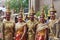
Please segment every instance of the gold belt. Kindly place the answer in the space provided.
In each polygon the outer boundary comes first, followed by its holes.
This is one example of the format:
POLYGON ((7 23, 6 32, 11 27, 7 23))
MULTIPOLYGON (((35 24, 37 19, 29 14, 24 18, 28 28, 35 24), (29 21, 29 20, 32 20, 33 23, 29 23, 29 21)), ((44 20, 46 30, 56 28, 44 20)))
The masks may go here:
POLYGON ((38 32, 38 35, 45 35, 45 33, 43 32, 38 32))
POLYGON ((17 34, 23 34, 23 32, 18 31, 17 34))

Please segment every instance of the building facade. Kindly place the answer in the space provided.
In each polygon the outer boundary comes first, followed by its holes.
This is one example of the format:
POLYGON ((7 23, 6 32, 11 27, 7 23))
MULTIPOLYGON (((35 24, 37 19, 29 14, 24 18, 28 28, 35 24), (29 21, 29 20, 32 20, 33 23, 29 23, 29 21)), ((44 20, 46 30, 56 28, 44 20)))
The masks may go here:
MULTIPOLYGON (((29 10, 33 4, 34 8, 34 9, 36 13, 39 9, 40 11, 40 8, 44 5, 48 5, 50 8, 51 0, 33 0, 35 1, 29 0, 29 10)), ((59 3, 60 5, 60 0, 53 0, 55 9, 56 9, 57 13, 57 17, 60 17, 60 7, 59 3)))

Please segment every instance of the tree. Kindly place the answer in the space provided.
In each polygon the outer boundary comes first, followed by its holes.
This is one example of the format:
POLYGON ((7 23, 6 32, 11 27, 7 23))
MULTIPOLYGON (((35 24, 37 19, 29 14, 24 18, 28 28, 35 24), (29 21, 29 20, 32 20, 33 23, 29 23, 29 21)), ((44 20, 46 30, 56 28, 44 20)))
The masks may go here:
MULTIPOLYGON (((16 12, 20 12, 19 11, 21 7, 21 4, 23 8, 28 8, 28 0, 10 0, 9 2, 10 8, 16 10, 16 12)), ((6 0, 5 4, 7 5, 8 3, 6 0)))

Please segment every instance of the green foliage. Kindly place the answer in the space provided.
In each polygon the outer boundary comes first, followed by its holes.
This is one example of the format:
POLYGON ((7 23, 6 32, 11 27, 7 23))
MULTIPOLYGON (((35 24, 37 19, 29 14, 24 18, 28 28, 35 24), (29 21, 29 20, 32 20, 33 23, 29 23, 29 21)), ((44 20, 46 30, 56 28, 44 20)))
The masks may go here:
POLYGON ((46 16, 47 18, 48 12, 48 5, 46 5, 44 7, 46 16))
MULTIPOLYGON (((48 5, 44 5, 44 7, 46 18, 48 14, 48 5)), ((38 11, 36 14, 37 17, 40 16, 41 11, 38 11)))
MULTIPOLYGON (((10 8, 16 10, 16 12, 20 12, 19 11, 21 7, 21 4, 23 8, 28 8, 28 0, 10 0, 9 2, 10 8)), ((8 3, 6 0, 5 4, 7 5, 8 3)))
POLYGON ((39 10, 36 14, 37 17, 40 16, 40 12, 39 10))

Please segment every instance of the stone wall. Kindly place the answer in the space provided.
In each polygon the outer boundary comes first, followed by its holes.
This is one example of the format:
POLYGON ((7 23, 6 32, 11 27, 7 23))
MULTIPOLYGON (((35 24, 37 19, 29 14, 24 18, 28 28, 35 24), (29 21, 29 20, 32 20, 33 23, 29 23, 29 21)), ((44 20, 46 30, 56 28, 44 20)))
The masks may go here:
MULTIPOLYGON (((57 17, 60 17, 60 0, 53 0, 54 3, 54 6, 57 12, 57 17)), ((50 8, 51 0, 44 0, 44 3, 45 5, 49 5, 50 8)), ((42 3, 40 2, 40 3, 42 3)), ((41 0, 40 0, 41 1, 41 0)))
MULTIPOLYGON (((48 5, 50 8, 51 0, 35 0, 34 4, 32 5, 35 5, 35 9, 36 13, 43 5, 48 5)), ((60 0, 53 0, 54 2, 54 6, 57 12, 57 17, 60 17, 60 0)))

